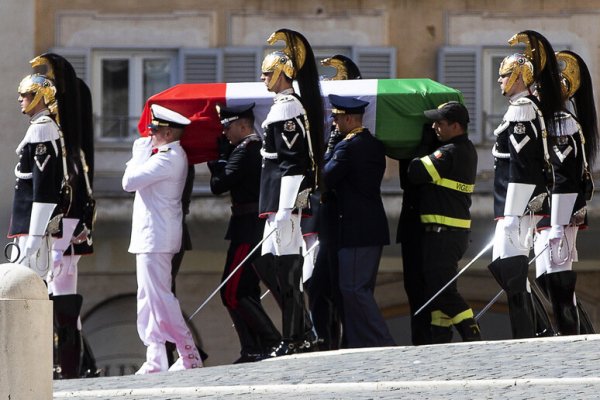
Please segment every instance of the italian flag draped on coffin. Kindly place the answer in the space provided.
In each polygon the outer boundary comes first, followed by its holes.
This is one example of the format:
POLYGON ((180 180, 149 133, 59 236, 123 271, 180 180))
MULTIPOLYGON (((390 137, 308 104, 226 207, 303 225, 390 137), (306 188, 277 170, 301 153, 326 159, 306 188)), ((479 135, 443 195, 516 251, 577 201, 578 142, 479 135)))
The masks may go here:
MULTIPOLYGON (((370 103, 366 110, 363 121, 365 126, 385 145, 387 156, 395 159, 410 158, 414 149, 420 143, 423 124, 429 123, 423 115, 424 110, 435 108, 440 104, 452 100, 463 102, 462 94, 456 90, 429 79, 367 79, 365 80, 351 80, 321 81, 321 87, 328 120, 323 122, 326 126, 330 125, 330 106, 327 98, 328 94, 357 97, 370 103)), ((217 159, 217 138, 221 133, 221 127, 215 107, 218 104, 229 106, 255 102, 256 131, 262 135, 261 124, 271 107, 274 94, 268 92, 263 82, 246 83, 179 84, 149 98, 146 103, 138 125, 141 136, 148 136, 148 125, 151 119, 150 105, 156 103, 180 113, 193 121, 186 128, 182 141, 182 145, 186 151, 190 165, 217 159)))

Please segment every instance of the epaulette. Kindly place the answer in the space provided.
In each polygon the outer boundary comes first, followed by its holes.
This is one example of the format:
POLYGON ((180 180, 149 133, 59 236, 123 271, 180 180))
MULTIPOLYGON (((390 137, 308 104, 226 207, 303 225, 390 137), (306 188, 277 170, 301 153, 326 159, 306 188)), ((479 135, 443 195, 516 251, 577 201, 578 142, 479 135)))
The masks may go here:
POLYGON ((550 126, 549 133, 555 136, 568 136, 576 134, 579 132, 579 127, 575 119, 572 114, 562 111, 556 114, 557 123, 561 125, 559 129, 553 129, 555 128, 550 126))
POLYGON ((257 134, 255 133, 252 134, 244 138, 236 147, 243 148, 245 148, 250 142, 257 141, 257 142, 261 140, 257 134))
POLYGON ((520 122, 531 121, 537 118, 536 108, 532 100, 526 97, 522 97, 515 101, 510 101, 510 104, 503 118, 506 122, 520 122))
POLYGON ((352 140, 357 134, 358 133, 349 133, 351 134, 346 135, 343 140, 348 141, 352 140))
POLYGON ((280 121, 285 121, 299 116, 305 114, 304 108, 298 98, 292 95, 284 95, 275 99, 275 101, 262 125, 265 129, 269 124, 280 121))

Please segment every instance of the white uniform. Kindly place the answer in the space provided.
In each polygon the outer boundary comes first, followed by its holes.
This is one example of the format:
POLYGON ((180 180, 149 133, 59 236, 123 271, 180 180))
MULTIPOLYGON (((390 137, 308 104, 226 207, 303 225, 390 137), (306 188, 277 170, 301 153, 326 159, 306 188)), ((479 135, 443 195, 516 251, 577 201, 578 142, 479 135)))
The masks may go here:
POLYGON ((147 360, 138 373, 146 373, 164 371, 167 366, 166 352, 163 346, 167 340, 176 344, 180 359, 177 365, 183 369, 201 367, 201 361, 190 332, 185 323, 178 301, 171 291, 171 259, 180 249, 182 233, 182 215, 181 198, 187 174, 187 157, 178 140, 159 147, 155 155, 151 155, 151 138, 140 138, 133 144, 133 158, 128 162, 122 181, 123 190, 136 192, 133 209, 132 228, 129 252, 136 254, 138 290, 137 294, 138 334, 147 347, 147 360))

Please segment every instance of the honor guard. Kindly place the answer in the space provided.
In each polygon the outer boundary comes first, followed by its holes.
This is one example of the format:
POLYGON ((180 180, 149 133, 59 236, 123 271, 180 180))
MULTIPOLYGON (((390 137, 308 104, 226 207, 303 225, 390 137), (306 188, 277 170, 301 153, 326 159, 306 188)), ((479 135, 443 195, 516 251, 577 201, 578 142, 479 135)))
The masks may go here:
POLYGON ((254 263, 264 282, 271 282, 270 289, 280 301, 282 312, 282 341, 270 355, 277 356, 289 354, 312 347, 313 341, 310 321, 306 318, 302 280, 303 274, 302 233, 300 227, 300 216, 310 214, 308 207, 308 194, 318 186, 323 144, 323 110, 317 71, 313 53, 308 41, 299 32, 283 29, 272 34, 267 43, 272 44, 279 40, 285 41, 286 47, 282 50, 268 54, 263 61, 261 78, 268 90, 275 93, 274 103, 262 125, 264 136, 261 154, 263 158, 260 189, 259 214, 266 219, 262 256, 254 263), (301 97, 294 90, 292 83, 296 79, 301 97))
POLYGON ((172 257, 181 249, 182 231, 182 213, 181 200, 188 168, 187 157, 179 141, 190 120, 178 113, 154 103, 151 108, 150 137, 138 138, 133 144, 132 157, 127 163, 122 182, 123 190, 135 193, 129 251, 136 255, 137 295, 137 324, 139 337, 147 347, 146 361, 135 374, 145 374, 166 371, 174 371, 202 367, 202 362, 190 331, 183 317, 179 303, 171 290, 172 257), (178 361, 169 368, 165 345, 166 340, 175 344, 179 355, 178 361))
POLYGON ((552 191, 550 216, 545 218, 538 224, 539 236, 535 243, 536 259, 536 271, 537 281, 547 294, 551 302, 558 333, 562 335, 579 334, 583 328, 584 333, 594 333, 589 331, 589 324, 580 324, 579 306, 575 294, 576 272, 572 270, 574 261, 577 261, 576 243, 578 230, 587 224, 586 201, 590 200, 593 189, 593 182, 589 165, 594 163, 598 142, 597 122, 591 77, 584 61, 577 54, 570 51, 561 51, 556 54, 559 66, 565 104, 565 108, 571 110, 558 113, 557 124, 549 129, 548 144, 550 158, 554 169, 555 181, 552 191))
MULTIPOLYGON (((426 297, 430 298, 457 274, 457 266, 468 247, 471 218, 470 212, 471 196, 474 190, 477 167, 477 151, 467 135, 469 116, 465 106, 455 101, 450 101, 423 113, 427 118, 434 121, 433 126, 441 145, 431 154, 412 160, 408 168, 407 177, 417 188, 420 201, 419 213, 422 230, 421 261, 426 297)), ((453 337, 452 327, 454 326, 464 342, 481 340, 480 331, 472 310, 459 293, 456 280, 431 303, 430 310, 431 337, 432 343, 449 343, 453 337)))
MULTIPOLYGON (((494 211, 497 222, 494 239, 493 262, 488 266, 498 283, 507 293, 512 333, 514 338, 534 337, 541 329, 536 327, 536 311, 527 279, 528 269, 528 255, 532 247, 536 226, 543 216, 549 214, 548 187, 552 187, 553 175, 548 153, 547 127, 554 124, 554 116, 561 110, 560 85, 556 77, 557 65, 552 48, 545 38, 533 31, 523 31, 509 40, 510 44, 526 43, 525 54, 514 54, 505 58, 500 65, 498 82, 503 95, 509 99, 509 105, 502 122, 494 132, 497 139, 492 151, 495 158, 494 199, 494 211)), ((542 316, 546 319, 545 312, 541 311, 542 316)))
POLYGON ((92 232, 95 216, 95 202, 92 189, 93 183, 94 138, 93 129, 91 94, 86 84, 77 77, 71 64, 62 56, 51 53, 46 53, 30 61, 33 70, 42 72, 54 80, 56 87, 56 100, 55 117, 60 127, 64 142, 64 152, 61 158, 67 173, 65 177, 71 192, 70 205, 62 220, 62 229, 60 235, 53 242, 51 271, 48 275, 48 291, 54 304, 54 316, 58 342, 55 376, 62 379, 95 376, 99 373, 89 346, 81 334, 81 322, 79 316, 83 299, 77 292, 78 264, 81 256, 93 253, 92 232), (86 351, 81 356, 82 343, 86 351))
POLYGON ((234 272, 239 265, 257 245, 261 241, 265 220, 258 217, 258 207, 262 158, 260 152, 262 144, 260 138, 254 129, 254 117, 253 110, 255 103, 228 107, 216 106, 223 129, 223 136, 219 138, 220 158, 207 164, 211 173, 210 186, 214 194, 230 193, 232 213, 225 238, 230 241, 222 280, 229 278, 220 291, 223 304, 227 309, 235 326, 241 346, 241 356, 235 363, 258 361, 266 357, 281 341, 281 335, 261 305, 259 279, 252 264, 259 254, 254 254, 234 272))
POLYGON ((54 83, 44 75, 34 74, 25 77, 18 86, 19 100, 22 113, 30 116, 30 125, 24 137, 16 148, 18 159, 14 172, 16 177, 12 214, 8 237, 16 239, 12 248, 11 261, 25 265, 35 270, 42 279, 46 279, 49 267, 48 252, 52 245, 52 235, 59 232, 61 213, 65 211, 59 208, 61 182, 63 178, 63 170, 61 162, 61 136, 59 128, 53 118, 49 107, 55 104, 56 89, 54 83))
POLYGON ((343 138, 326 156, 323 172, 324 183, 328 189, 334 191, 337 199, 339 216, 338 224, 339 230, 338 244, 339 284, 343 302, 344 321, 343 326, 348 348, 391 346, 394 342, 374 298, 375 283, 383 246, 389 244, 389 234, 386 216, 381 198, 380 187, 386 165, 384 145, 371 134, 362 124, 362 118, 368 103, 357 98, 329 95, 334 123, 343 138))

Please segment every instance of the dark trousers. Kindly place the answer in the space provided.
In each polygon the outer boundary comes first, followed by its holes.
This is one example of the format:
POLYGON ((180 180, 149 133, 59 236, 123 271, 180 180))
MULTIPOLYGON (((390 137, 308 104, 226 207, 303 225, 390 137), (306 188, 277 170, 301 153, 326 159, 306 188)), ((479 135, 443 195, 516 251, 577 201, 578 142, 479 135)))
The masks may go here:
POLYGON ((339 281, 344 307, 344 330, 348 348, 387 346, 395 345, 379 309, 374 297, 375 283, 382 251, 382 246, 368 246, 366 247, 350 247, 342 248, 338 251, 339 265, 339 281))
MULTIPOLYGON (((464 254, 468 246, 469 231, 465 230, 456 231, 423 232, 422 242, 423 271, 426 284, 426 289, 427 299, 429 299, 454 277, 457 273, 457 269, 458 263, 464 254)), ((430 311, 439 310, 451 318, 468 309, 469 307, 457 290, 457 283, 456 281, 448 287, 430 304, 430 311)))
MULTIPOLYGON (((252 261, 258 256, 258 251, 241 266, 220 290, 221 299, 230 314, 240 341, 242 354, 258 354, 263 353, 280 342, 279 333, 263 308, 260 301, 260 293, 259 278, 252 265, 252 261)), ((232 272, 249 253, 254 246, 248 243, 231 243, 228 252, 222 280, 228 277, 232 272)))
POLYGON ((428 299, 425 290, 425 279, 423 269, 422 244, 422 227, 420 222, 419 215, 415 208, 403 205, 399 223, 398 240, 401 244, 402 250, 403 273, 404 287, 407 295, 411 316, 411 341, 413 345, 423 345, 432 343, 431 332, 431 317, 429 308, 427 308, 415 316, 414 314, 428 299))

